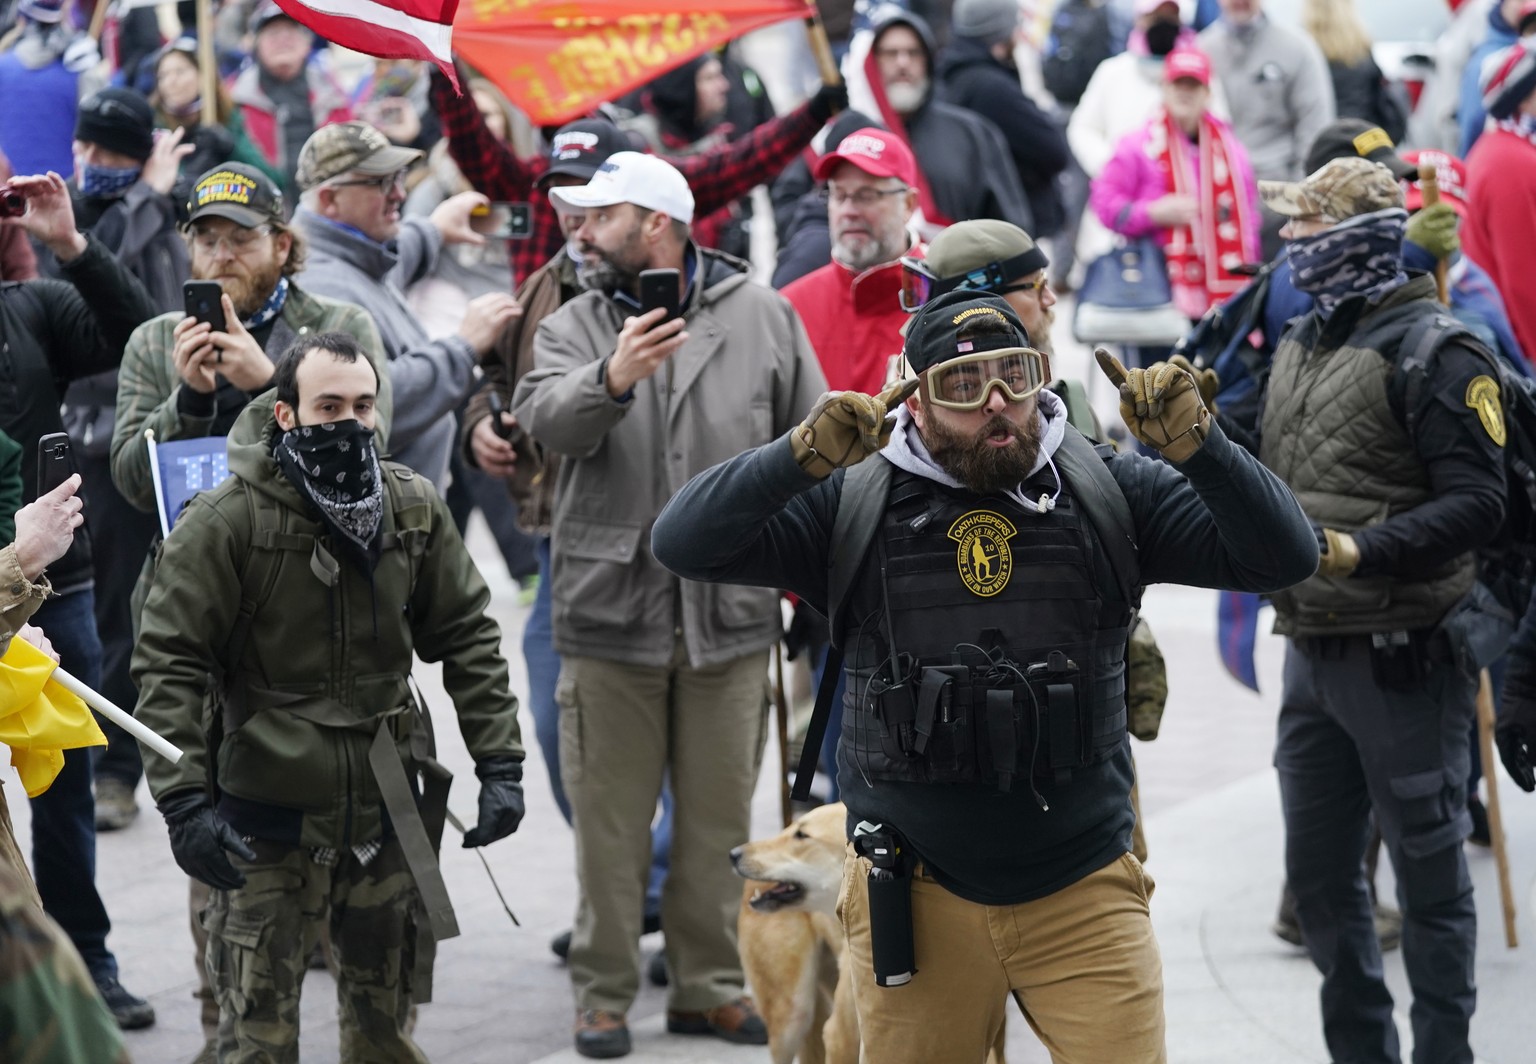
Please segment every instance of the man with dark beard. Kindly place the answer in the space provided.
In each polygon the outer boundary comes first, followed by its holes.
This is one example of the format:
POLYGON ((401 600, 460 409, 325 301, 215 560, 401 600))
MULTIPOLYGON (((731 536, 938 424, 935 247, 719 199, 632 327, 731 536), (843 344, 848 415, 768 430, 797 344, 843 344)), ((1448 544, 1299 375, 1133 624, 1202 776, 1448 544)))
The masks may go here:
POLYGON ((1164 582, 1252 590, 1284 588, 1315 571, 1318 551, 1304 516, 1283 484, 1227 439, 1202 405, 1193 378, 1167 363, 1129 372, 1101 353, 1129 430, 1168 461, 1096 449, 1069 424, 1016 313, 996 295, 957 290, 926 303, 908 330, 904 355, 915 376, 874 397, 848 391, 822 396, 799 428, 696 477, 671 500, 654 525, 651 548, 659 561, 684 579, 788 589, 830 617, 834 645, 845 653, 847 688, 838 773, 856 852, 845 865, 841 909, 866 1060, 975 1064, 999 1036, 1010 991, 1058 1060, 1165 1061, 1161 968, 1147 908, 1152 883, 1130 851, 1132 820, 1123 666, 1128 623, 1145 584, 1164 582))
MULTIPOLYGON (((369 315, 355 305, 308 294, 290 280, 303 266, 305 244, 285 222, 281 189, 261 170, 232 162, 203 174, 192 188, 187 229, 192 279, 218 281, 223 289, 224 332, 177 311, 161 315, 133 332, 120 371, 115 424, 111 448, 112 477, 124 497, 148 513, 157 509, 144 430, 153 428, 156 442, 226 434, 249 400, 272 385, 275 356, 304 333, 339 331, 353 335, 371 359, 383 357, 379 335, 369 315)), ((386 425, 392 410, 388 373, 380 381, 379 408, 386 425)))
POLYGON ((576 999, 575 1045, 584 1057, 615 1058, 631 1051, 626 1014, 638 991, 639 944, 653 813, 665 778, 674 789, 673 839, 661 906, 669 974, 668 1031, 765 1045, 766 1028, 744 990, 735 932, 741 885, 721 856, 746 840, 766 721, 764 686, 769 649, 782 635, 777 595, 679 582, 652 558, 645 533, 672 493, 696 472, 789 430, 825 385, 799 318, 781 295, 751 283, 741 262, 697 246, 689 237, 695 198, 679 170, 657 157, 624 151, 611 154, 585 186, 551 188, 551 199, 586 212, 575 238, 584 258, 579 279, 588 290, 539 322, 533 368, 516 386, 516 421, 546 449, 562 455, 554 499, 551 543, 555 649, 560 653, 560 760, 576 838, 580 900, 568 958, 576 999), (642 309, 638 276, 647 269, 675 270, 677 317, 665 322, 666 308, 642 309))

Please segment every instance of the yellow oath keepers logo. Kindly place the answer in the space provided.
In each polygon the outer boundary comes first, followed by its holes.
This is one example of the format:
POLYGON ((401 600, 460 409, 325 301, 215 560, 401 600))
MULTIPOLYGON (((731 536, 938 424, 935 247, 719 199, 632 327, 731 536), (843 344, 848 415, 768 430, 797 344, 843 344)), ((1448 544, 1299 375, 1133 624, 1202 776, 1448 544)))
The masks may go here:
POLYGON ((1013 559, 1008 542, 1016 533, 1015 527, 1001 515, 988 511, 972 511, 959 518, 948 530, 948 536, 957 542, 957 565, 962 581, 971 592, 984 598, 995 595, 1006 587, 1013 571, 1013 559))
POLYGON ((1488 376, 1480 374, 1469 383, 1465 398, 1465 405, 1475 411, 1483 427, 1495 444, 1500 447, 1506 446, 1507 436, 1498 383, 1488 376))

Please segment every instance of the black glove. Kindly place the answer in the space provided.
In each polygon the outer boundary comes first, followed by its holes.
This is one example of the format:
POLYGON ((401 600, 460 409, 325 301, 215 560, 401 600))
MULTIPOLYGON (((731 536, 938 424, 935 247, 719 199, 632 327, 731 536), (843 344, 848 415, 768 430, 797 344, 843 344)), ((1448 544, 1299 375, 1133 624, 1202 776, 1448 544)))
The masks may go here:
POLYGON ((822 85, 809 101, 809 114, 819 122, 824 123, 838 113, 847 109, 849 105, 849 97, 846 84, 840 82, 835 85, 822 85))
POLYGON ((257 855, 213 809, 205 792, 190 788, 166 796, 156 805, 166 820, 173 855, 180 868, 190 876, 216 889, 235 890, 245 886, 246 878, 229 860, 226 850, 248 861, 254 861, 257 855))
POLYGON ((830 628, 828 620, 802 600, 796 600, 791 621, 785 633, 784 639, 787 660, 794 661, 803 653, 807 653, 813 662, 830 642, 830 628))
POLYGON ((475 772, 481 781, 478 823, 464 834, 463 843, 464 848, 480 847, 506 837, 515 832, 525 813, 525 804, 521 782, 522 776, 522 764, 520 760, 507 756, 487 758, 477 763, 475 772))
POLYGON ((1533 768, 1536 746, 1536 676, 1529 675, 1518 654, 1511 654, 1503 686, 1501 704, 1495 731, 1495 736, 1501 760, 1515 784, 1528 793, 1536 789, 1536 772, 1533 768))

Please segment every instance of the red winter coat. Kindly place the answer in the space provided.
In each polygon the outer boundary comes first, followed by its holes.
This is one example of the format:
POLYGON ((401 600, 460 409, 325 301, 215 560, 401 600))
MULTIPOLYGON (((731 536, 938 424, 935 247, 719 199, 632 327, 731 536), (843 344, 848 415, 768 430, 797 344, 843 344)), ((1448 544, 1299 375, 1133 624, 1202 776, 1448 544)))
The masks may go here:
POLYGON ((831 390, 852 390, 874 395, 885 383, 891 356, 900 353, 904 342, 899 330, 910 317, 900 307, 901 266, 899 261, 876 266, 857 275, 834 261, 785 286, 780 292, 800 314, 831 390))
POLYGON ((1481 135, 1467 158, 1469 210, 1461 231, 1464 254, 1487 271, 1495 287, 1503 294, 1515 336, 1528 358, 1536 351, 1536 300, 1516 297, 1536 274, 1536 145, 1511 132, 1496 129, 1481 135))

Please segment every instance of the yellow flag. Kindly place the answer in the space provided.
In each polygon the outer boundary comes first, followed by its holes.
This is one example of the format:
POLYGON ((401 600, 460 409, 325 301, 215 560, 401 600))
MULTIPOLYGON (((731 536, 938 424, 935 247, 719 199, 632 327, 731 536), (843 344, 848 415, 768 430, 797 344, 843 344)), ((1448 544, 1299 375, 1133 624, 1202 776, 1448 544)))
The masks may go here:
POLYGON ((12 747, 12 764, 17 770, 28 797, 35 797, 47 790, 64 765, 63 750, 108 744, 86 703, 50 679, 57 663, 37 648, 19 637, 13 638, 0 663, 0 742, 12 747))

